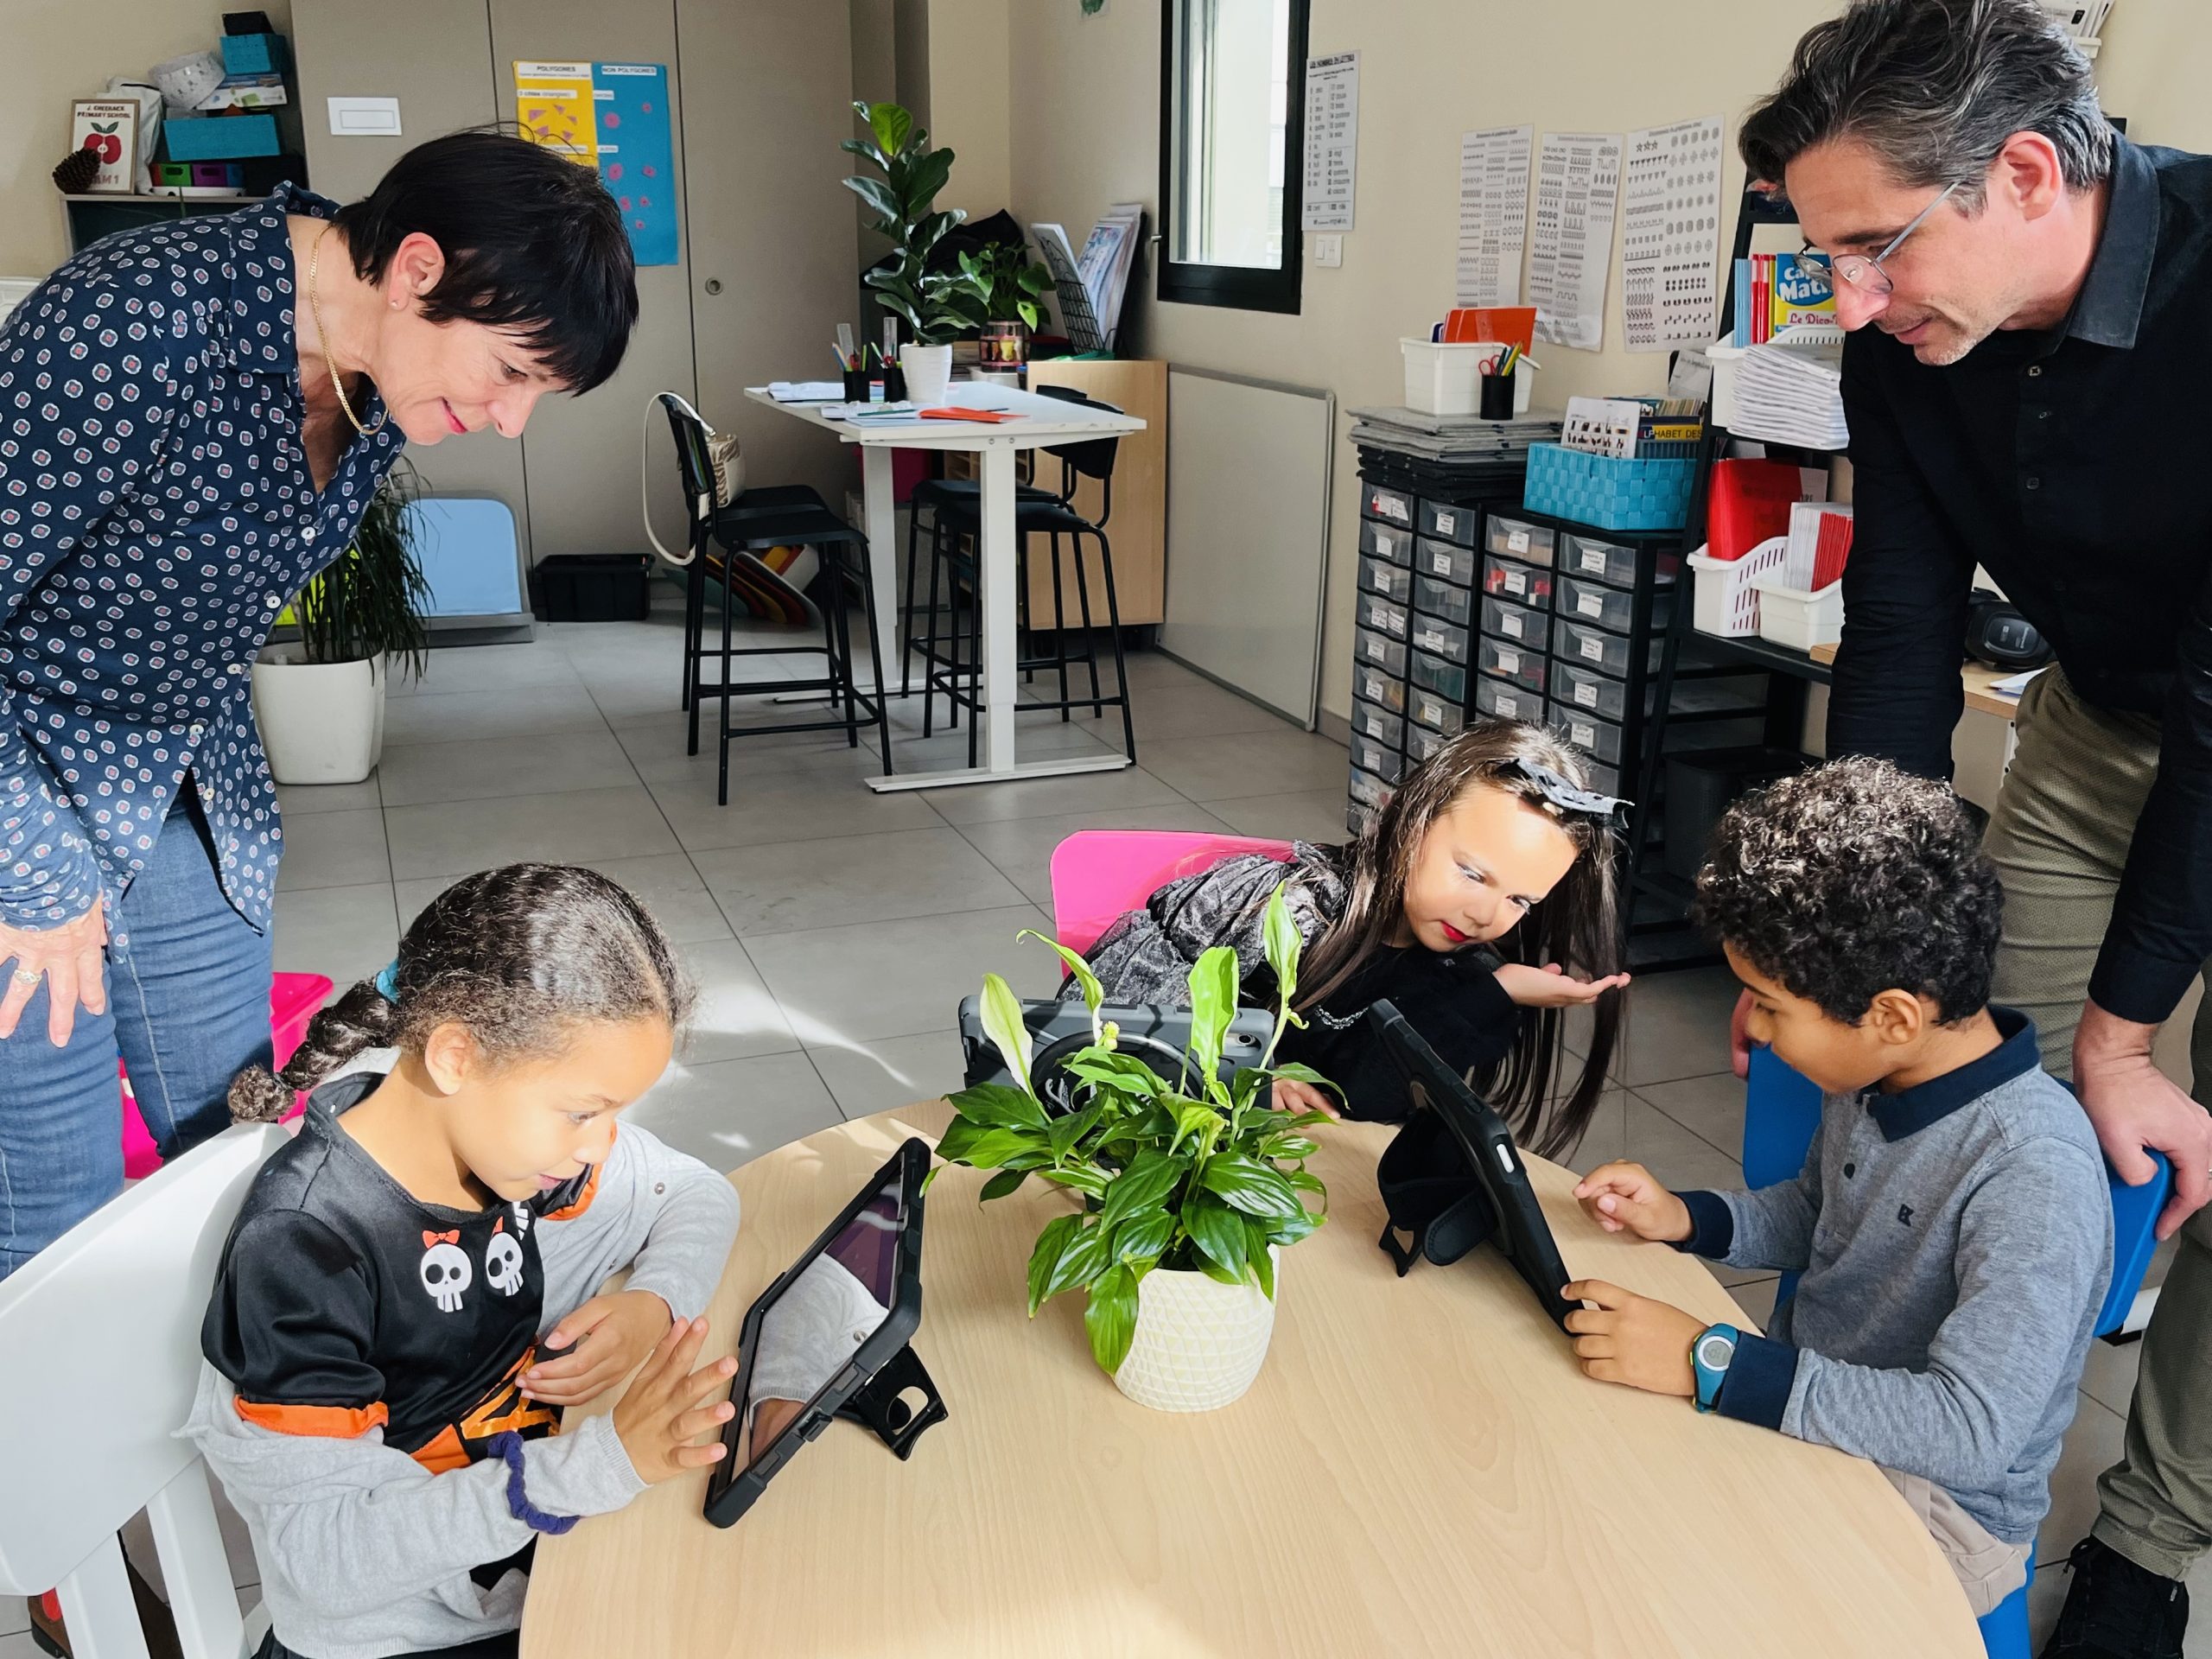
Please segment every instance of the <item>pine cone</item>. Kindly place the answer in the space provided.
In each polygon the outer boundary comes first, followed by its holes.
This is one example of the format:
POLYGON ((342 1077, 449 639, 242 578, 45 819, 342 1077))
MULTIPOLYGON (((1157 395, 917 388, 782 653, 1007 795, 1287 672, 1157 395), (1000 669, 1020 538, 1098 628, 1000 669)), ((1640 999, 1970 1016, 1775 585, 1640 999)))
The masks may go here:
POLYGON ((79 194, 86 192, 99 174, 100 164, 99 156, 91 149, 80 149, 73 151, 54 168, 52 176, 57 188, 66 194, 79 194))

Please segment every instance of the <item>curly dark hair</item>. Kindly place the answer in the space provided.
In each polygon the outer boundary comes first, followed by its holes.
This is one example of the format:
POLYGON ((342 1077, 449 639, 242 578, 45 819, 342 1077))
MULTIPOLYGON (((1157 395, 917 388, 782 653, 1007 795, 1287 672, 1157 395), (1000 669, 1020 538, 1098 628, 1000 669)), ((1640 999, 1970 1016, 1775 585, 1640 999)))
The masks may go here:
POLYGON ((1840 1022, 1856 1024, 1883 989, 1905 988, 1936 1003, 1942 1024, 1956 1024, 1986 1005, 2003 907, 2000 887, 1969 815, 1946 785, 1905 773, 1887 761, 1854 757, 1791 777, 1737 803, 1721 819, 1697 883, 1696 917, 1760 972, 1840 1022))

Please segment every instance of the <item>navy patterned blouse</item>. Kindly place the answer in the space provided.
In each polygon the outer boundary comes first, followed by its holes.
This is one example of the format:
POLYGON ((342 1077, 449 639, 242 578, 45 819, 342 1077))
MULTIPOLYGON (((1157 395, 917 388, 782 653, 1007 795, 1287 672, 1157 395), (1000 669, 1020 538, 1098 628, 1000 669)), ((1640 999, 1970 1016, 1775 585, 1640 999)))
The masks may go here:
MULTIPOLYGON (((281 837, 277 804, 251 708, 250 666, 288 600, 346 547, 404 441, 394 425, 352 443, 318 497, 303 448, 288 213, 328 218, 336 204, 286 184, 266 201, 232 213, 181 219, 105 238, 67 261, 0 327, 0 924, 36 930, 73 920, 105 893, 112 927, 115 898, 146 862, 188 772, 194 777, 230 903, 259 930, 270 925, 281 837)), ((361 419, 376 427, 384 407, 372 395, 361 419)))

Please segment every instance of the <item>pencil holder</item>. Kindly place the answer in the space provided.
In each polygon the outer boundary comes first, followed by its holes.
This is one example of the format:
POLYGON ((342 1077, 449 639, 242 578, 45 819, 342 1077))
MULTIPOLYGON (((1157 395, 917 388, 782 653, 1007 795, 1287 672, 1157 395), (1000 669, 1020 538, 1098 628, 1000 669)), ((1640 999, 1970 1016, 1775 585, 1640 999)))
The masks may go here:
POLYGON ((867 403, 870 397, 870 373, 865 370, 847 370, 842 374, 843 395, 847 403, 867 403))
POLYGON ((1517 373, 1517 370, 1501 374, 1490 374, 1478 376, 1479 392, 1478 413, 1480 418, 1491 420, 1508 420, 1514 416, 1517 373))
POLYGON ((906 400, 907 393, 903 368, 895 361, 884 365, 880 372, 886 401, 900 402, 906 400))

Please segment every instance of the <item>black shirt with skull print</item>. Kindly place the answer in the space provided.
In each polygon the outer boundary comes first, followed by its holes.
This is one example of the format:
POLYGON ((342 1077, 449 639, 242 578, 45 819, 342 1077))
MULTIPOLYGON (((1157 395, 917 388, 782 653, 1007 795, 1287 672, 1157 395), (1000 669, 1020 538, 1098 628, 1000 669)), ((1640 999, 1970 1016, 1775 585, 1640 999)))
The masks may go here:
POLYGON ((205 1357, 232 1384, 242 1418, 279 1433, 353 1437, 380 1428, 384 1442, 437 1471, 474 1462, 502 1431, 534 1438, 553 1430, 556 1412, 519 1394, 519 1374, 533 1363, 545 1288, 535 1224, 579 1215, 594 1198, 595 1168, 539 1197, 472 1211, 421 1202, 404 1189, 342 1128, 338 1119, 381 1080, 362 1072, 326 1084, 311 1094, 297 1136, 260 1169, 230 1236, 201 1337, 205 1357))

